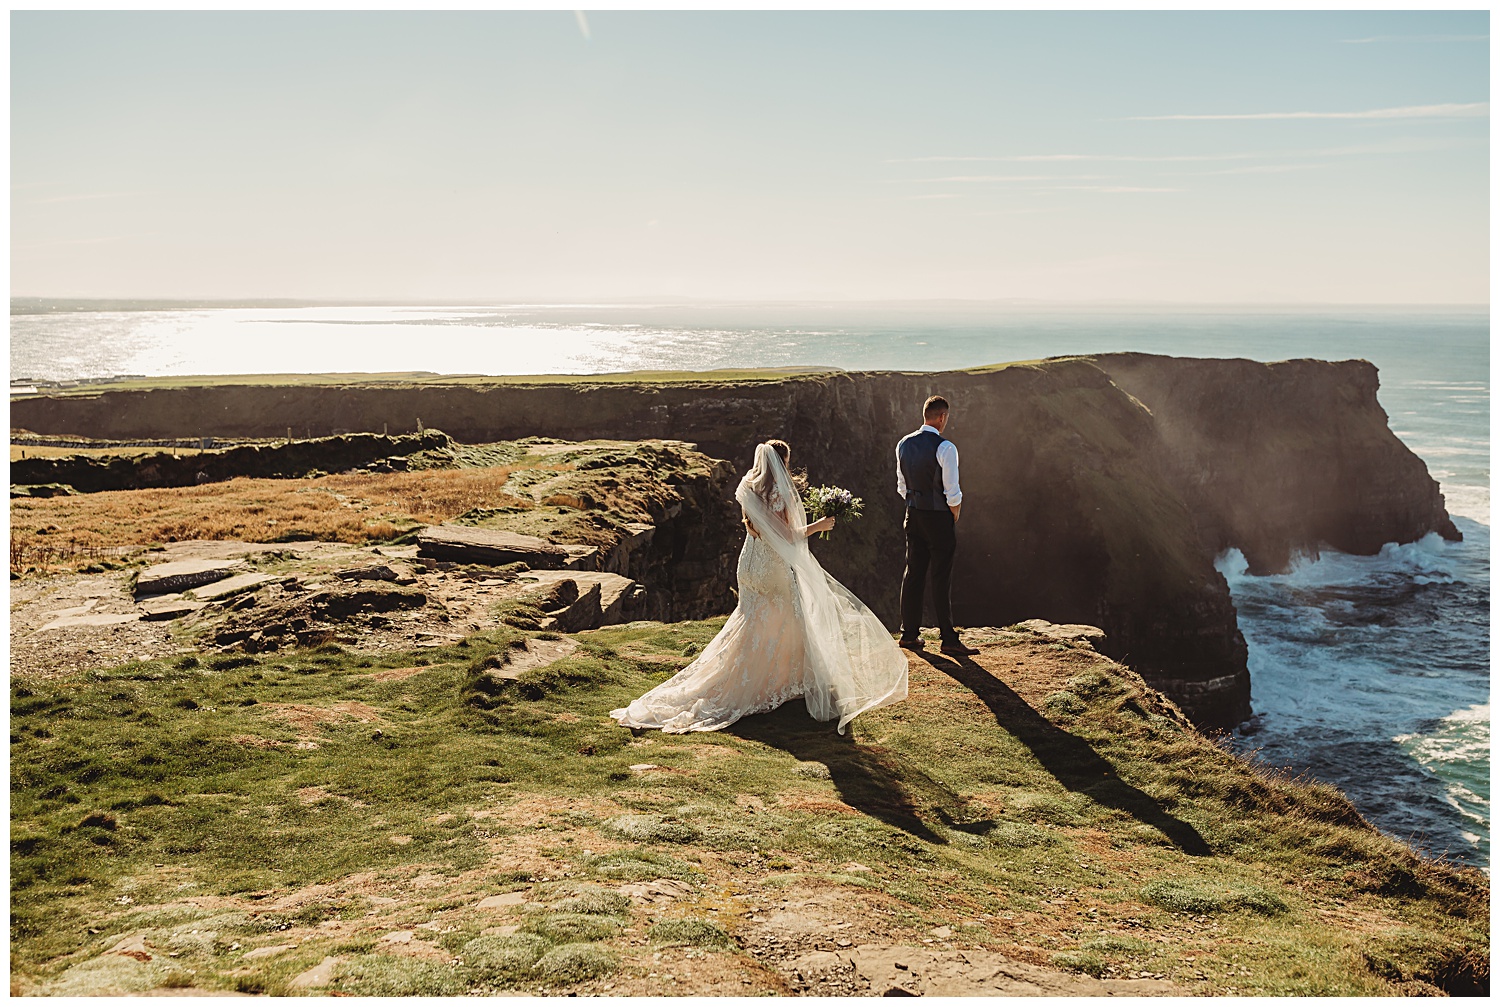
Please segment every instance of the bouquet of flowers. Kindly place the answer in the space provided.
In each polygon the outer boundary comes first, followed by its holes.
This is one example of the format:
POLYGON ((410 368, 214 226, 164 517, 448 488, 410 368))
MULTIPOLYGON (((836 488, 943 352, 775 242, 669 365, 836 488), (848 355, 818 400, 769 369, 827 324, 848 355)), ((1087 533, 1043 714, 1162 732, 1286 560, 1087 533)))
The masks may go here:
MULTIPOLYGON (((830 517, 840 520, 856 519, 862 515, 863 499, 854 496, 849 490, 834 486, 817 486, 807 490, 804 505, 809 516, 814 520, 830 517)), ((829 532, 823 531, 820 537, 826 539, 829 532)))

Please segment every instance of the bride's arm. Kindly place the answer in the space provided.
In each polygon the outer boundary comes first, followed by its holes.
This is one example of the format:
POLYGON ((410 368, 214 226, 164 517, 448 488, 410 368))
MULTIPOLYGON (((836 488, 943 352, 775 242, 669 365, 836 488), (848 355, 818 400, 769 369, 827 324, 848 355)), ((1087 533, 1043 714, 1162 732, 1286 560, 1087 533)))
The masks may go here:
POLYGON ((742 521, 749 534, 759 539, 760 535, 746 513, 742 510, 742 521))
POLYGON ((805 535, 809 537, 812 535, 820 532, 832 530, 835 525, 835 518, 831 516, 827 516, 806 526, 805 531, 805 535))

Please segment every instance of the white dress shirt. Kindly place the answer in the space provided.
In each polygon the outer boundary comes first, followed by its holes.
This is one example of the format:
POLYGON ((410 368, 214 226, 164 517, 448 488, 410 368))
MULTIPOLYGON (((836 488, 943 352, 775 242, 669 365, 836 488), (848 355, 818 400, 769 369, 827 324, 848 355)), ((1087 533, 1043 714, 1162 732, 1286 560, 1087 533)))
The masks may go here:
MULTIPOLYGON (((962 494, 959 481, 959 463, 956 445, 951 440, 943 439, 937 449, 937 461, 941 471, 946 501, 949 506, 959 506, 962 502, 962 494)), ((898 449, 897 464, 897 492, 904 500, 907 493, 905 478, 901 469, 898 449)), ((916 433, 927 431, 941 435, 937 429, 925 423, 916 433)))

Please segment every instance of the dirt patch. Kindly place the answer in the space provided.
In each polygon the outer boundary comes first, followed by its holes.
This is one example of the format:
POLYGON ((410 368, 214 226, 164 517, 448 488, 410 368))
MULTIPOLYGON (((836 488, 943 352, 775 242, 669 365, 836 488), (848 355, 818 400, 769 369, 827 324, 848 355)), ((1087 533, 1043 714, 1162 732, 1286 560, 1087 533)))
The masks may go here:
POLYGON ((372 673, 368 677, 378 682, 395 681, 415 676, 431 669, 426 666, 415 666, 403 668, 393 669, 372 673))
POLYGON ((265 703, 257 707, 267 715, 284 722, 300 731, 311 731, 321 724, 338 724, 350 719, 362 723, 381 722, 381 718, 375 709, 360 701, 344 701, 324 707, 307 704, 283 703, 265 703))
POLYGON ((861 813, 846 803, 833 798, 816 795, 784 794, 777 798, 777 806, 789 810, 821 814, 856 815, 861 813))
MULTIPOLYGON (((1154 980, 1099 980, 1019 962, 995 953, 977 949, 934 949, 896 945, 862 944, 846 955, 826 956, 847 960, 875 995, 1000 996, 1176 996, 1185 992, 1170 982, 1154 980)), ((805 966, 806 959, 792 965, 794 970, 805 966)))

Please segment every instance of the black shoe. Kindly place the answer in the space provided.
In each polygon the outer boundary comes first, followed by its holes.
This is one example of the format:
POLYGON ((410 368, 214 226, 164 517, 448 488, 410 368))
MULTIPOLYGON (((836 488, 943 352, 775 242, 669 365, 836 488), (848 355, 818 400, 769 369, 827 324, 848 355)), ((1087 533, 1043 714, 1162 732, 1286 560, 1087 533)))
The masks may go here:
POLYGON ((966 656, 980 653, 977 648, 970 647, 958 640, 946 641, 942 643, 939 649, 944 655, 959 656, 966 656))
POLYGON ((924 641, 919 638, 915 639, 910 639, 902 638, 898 640, 898 646, 905 649, 916 651, 922 650, 924 646, 924 641))

